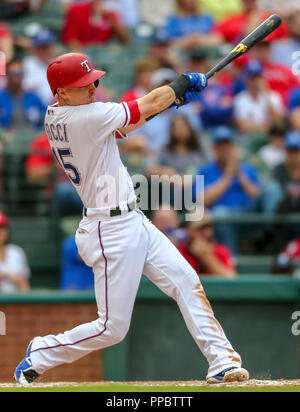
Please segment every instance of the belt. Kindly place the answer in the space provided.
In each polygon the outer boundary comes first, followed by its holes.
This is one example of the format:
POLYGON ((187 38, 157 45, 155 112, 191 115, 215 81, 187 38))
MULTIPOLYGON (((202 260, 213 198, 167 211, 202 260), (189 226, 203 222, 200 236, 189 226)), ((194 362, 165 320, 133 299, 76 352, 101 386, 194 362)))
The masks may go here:
MULTIPOLYGON (((120 207, 118 206, 118 207, 109 209, 109 213, 110 217, 122 216, 122 211, 120 207)), ((127 204, 128 212, 128 213, 132 211, 137 209, 137 203, 135 202, 129 204, 127 204)), ((88 210, 85 206, 83 209, 83 215, 86 217, 88 217, 88 213, 87 215, 88 210)))

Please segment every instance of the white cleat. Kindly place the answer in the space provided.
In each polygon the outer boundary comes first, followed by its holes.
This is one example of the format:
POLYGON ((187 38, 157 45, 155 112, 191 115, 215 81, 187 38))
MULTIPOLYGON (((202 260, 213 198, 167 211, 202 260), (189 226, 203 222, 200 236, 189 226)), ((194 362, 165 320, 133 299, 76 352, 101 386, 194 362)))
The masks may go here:
POLYGON ((207 383, 210 384, 229 383, 240 382, 244 382, 249 380, 250 376, 249 377, 249 373, 246 369, 234 367, 225 370, 214 376, 207 379, 207 383))

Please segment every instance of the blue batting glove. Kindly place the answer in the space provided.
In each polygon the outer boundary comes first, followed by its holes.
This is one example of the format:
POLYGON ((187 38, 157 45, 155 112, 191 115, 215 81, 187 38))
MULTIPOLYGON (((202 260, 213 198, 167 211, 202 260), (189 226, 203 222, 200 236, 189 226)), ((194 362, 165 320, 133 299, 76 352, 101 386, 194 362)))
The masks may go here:
POLYGON ((206 75, 205 74, 197 73, 192 73, 188 71, 187 70, 184 74, 185 77, 189 80, 190 84, 190 88, 194 88, 195 89, 199 92, 203 91, 207 86, 208 84, 208 80, 206 75))
POLYGON ((183 97, 184 102, 183 103, 182 105, 186 105, 198 99, 199 95, 199 90, 196 88, 189 88, 191 89, 187 90, 183 97))
POLYGON ((194 101, 198 100, 199 92, 198 90, 194 88, 190 88, 189 90, 185 92, 185 93, 181 98, 176 100, 169 108, 176 107, 177 109, 182 106, 184 106, 194 101))

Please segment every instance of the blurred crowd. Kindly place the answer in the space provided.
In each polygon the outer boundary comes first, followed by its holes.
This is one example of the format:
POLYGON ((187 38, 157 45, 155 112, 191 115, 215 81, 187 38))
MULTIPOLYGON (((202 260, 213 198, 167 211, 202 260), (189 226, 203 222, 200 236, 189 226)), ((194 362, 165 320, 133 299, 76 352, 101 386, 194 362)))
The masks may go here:
MULTIPOLYGON (((207 88, 193 104, 177 109, 173 108, 156 117, 131 135, 129 140, 120 144, 121 155, 129 170, 146 175, 149 179, 154 175, 169 177, 190 175, 182 190, 192 189, 194 200, 204 202, 206 210, 203 220, 185 224, 183 214, 160 207, 152 215, 153 223, 168 236, 199 274, 214 274, 232 279, 237 273, 233 258, 242 253, 241 235, 247 239, 246 253, 260 254, 261 249, 278 256, 277 270, 300 255, 289 251, 299 250, 300 236, 300 221, 283 224, 266 219, 259 224, 248 224, 246 218, 250 213, 269 218, 281 215, 292 215, 300 212, 300 2, 296 0, 158 0, 23 0, 0 0, 0 56, 6 56, 0 63, 0 200, 2 209, 7 211, 5 172, 5 151, 24 130, 34 130, 24 164, 24 172, 28 185, 43 187, 43 195, 52 200, 61 215, 81 213, 82 205, 73 187, 54 161, 43 127, 44 114, 48 105, 54 102, 45 74, 48 63, 62 51, 86 51, 88 47, 98 45, 100 57, 102 46, 117 42, 125 48, 130 44, 147 44, 145 56, 135 62, 134 70, 125 90, 116 98, 120 101, 128 101, 142 97, 153 89, 169 83, 185 70, 207 73, 218 60, 265 19, 275 12, 282 16, 283 24, 279 29, 254 48, 211 79, 207 88), (58 31, 38 24, 39 15, 51 1, 55 2, 61 14, 63 23, 58 31), (37 24, 30 27, 26 34, 14 33, 14 22, 35 14, 37 24), (195 184, 196 175, 204 176, 204 200, 195 184), (281 242, 275 251, 264 247, 268 244, 273 243, 278 231, 281 242)), ((68 260, 81 265, 73 238, 65 242, 62 289, 77 289, 75 279, 67 275, 76 270, 68 260)), ((98 100, 108 101, 113 92, 99 85, 98 100)), ((0 273, 0 291, 2 282, 0 273)))

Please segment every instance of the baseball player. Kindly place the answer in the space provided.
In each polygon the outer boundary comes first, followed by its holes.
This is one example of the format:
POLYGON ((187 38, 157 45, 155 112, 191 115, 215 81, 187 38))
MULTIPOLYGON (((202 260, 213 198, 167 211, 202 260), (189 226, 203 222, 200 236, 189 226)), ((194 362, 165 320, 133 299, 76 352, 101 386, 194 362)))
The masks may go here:
POLYGON ((61 334, 34 338, 29 345, 25 358, 15 369, 15 380, 24 385, 31 385, 38 376, 57 366, 75 361, 92 352, 118 343, 124 339, 129 329, 134 304, 142 274, 146 276, 166 294, 176 301, 190 333, 210 365, 207 377, 208 383, 216 383, 249 380, 249 374, 241 365, 241 359, 227 339, 211 308, 197 274, 168 239, 150 222, 138 208, 132 181, 120 159, 117 143, 117 138, 126 138, 127 133, 143 125, 146 121, 174 104, 189 104, 207 85, 207 77, 203 74, 186 72, 169 85, 154 90, 144 97, 134 101, 119 104, 97 102, 95 95, 99 80, 105 73, 94 69, 88 57, 78 53, 70 53, 58 57, 49 64, 47 78, 53 94, 58 96, 58 103, 48 107, 45 122, 45 129, 55 157, 77 190, 84 204, 83 218, 76 233, 76 241, 80 255, 87 265, 93 268, 95 280, 95 292, 99 315, 98 319, 61 334))

